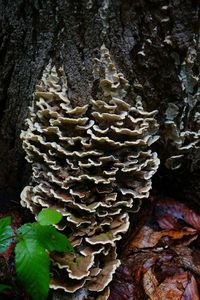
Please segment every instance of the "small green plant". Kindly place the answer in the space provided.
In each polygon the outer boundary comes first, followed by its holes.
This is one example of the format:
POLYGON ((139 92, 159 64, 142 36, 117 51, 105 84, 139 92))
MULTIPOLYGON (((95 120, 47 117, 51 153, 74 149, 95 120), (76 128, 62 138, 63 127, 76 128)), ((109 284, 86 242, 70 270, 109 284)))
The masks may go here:
POLYGON ((8 289, 11 289, 11 286, 9 285, 4 284, 0 284, 0 292, 2 292, 8 289))
MULTIPOLYGON (((57 231, 53 225, 59 223, 63 216, 57 211, 48 208, 42 210, 37 217, 37 222, 24 224, 14 232, 11 225, 11 217, 5 217, 0 220, 0 254, 6 251, 11 244, 15 242, 15 258, 16 274, 18 279, 23 285, 25 289, 31 296, 33 300, 43 300, 47 298, 49 289, 50 279, 50 260, 49 253, 53 251, 64 252, 72 252, 73 248, 66 236, 57 231)), ((0 292, 5 290, 11 288, 9 285, 0 284, 0 292)))

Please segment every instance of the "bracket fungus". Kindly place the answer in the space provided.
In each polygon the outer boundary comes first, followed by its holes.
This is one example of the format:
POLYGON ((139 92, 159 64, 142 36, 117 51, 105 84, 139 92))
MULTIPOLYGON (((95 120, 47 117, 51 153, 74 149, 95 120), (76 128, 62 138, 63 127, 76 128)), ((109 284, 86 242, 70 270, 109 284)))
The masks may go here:
POLYGON ((21 137, 26 154, 26 159, 32 166, 32 177, 29 185, 25 187, 21 194, 21 204, 36 214, 44 207, 51 207, 62 213, 64 219, 56 226, 67 235, 74 246, 76 252, 72 254, 52 254, 53 266, 53 273, 51 284, 52 289, 62 289, 68 293, 74 293, 84 287, 91 299, 107 299, 109 295, 109 285, 117 268, 120 264, 116 250, 116 242, 120 240, 129 227, 129 211, 137 210, 142 199, 148 197, 151 186, 151 178, 158 168, 159 162, 157 155, 150 150, 150 146, 159 138, 156 134, 158 127, 155 117, 157 111, 147 112, 143 109, 141 98, 137 97, 135 106, 130 106, 124 99, 129 85, 123 74, 118 73, 107 49, 102 45, 100 59, 95 59, 95 72, 99 71, 100 94, 97 99, 92 99, 88 105, 72 107, 67 94, 67 80, 62 68, 57 69, 49 64, 44 71, 41 81, 36 87, 34 98, 30 111, 30 115, 26 121, 27 129, 21 132, 21 137))
POLYGON ((186 56, 181 66, 179 77, 184 98, 183 99, 183 106, 181 110, 175 103, 169 103, 166 111, 165 132, 164 131, 165 138, 171 147, 172 151, 171 156, 166 161, 166 167, 170 169, 178 169, 182 164, 184 158, 191 160, 191 169, 195 167, 195 162, 199 160, 200 136, 200 74, 199 59, 198 48, 199 42, 195 38, 192 44, 189 48, 186 56))

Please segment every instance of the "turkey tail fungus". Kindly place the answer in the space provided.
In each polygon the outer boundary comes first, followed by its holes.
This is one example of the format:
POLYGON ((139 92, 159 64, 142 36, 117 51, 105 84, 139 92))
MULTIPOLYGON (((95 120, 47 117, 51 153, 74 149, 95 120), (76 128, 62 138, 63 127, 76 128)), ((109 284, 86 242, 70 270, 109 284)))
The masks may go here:
POLYGON ((156 153, 151 151, 150 146, 159 138, 156 134, 158 127, 155 117, 157 111, 148 112, 143 109, 141 97, 136 96, 134 106, 129 105, 126 101, 126 94, 129 88, 129 84, 122 74, 117 72, 114 62, 112 62, 108 49, 102 46, 100 51, 101 55, 100 59, 95 59, 94 72, 95 81, 99 81, 99 93, 96 99, 91 98, 89 105, 72 107, 68 93, 67 78, 62 68, 57 69, 50 63, 44 71, 41 81, 37 84, 33 102, 30 108, 30 115, 26 121, 27 129, 21 133, 27 161, 32 165, 32 176, 29 186, 26 186, 21 194, 21 205, 28 208, 36 215, 44 207, 51 207, 62 213, 64 219, 56 226, 68 236, 75 249, 75 254, 52 254, 53 266, 52 271, 51 288, 63 290, 67 293, 78 293, 82 287, 85 294, 93 299, 109 299, 109 285, 120 263, 116 250, 116 242, 120 240, 129 227, 129 211, 138 211, 142 199, 147 199, 152 185, 151 180, 159 165, 159 160, 156 153))

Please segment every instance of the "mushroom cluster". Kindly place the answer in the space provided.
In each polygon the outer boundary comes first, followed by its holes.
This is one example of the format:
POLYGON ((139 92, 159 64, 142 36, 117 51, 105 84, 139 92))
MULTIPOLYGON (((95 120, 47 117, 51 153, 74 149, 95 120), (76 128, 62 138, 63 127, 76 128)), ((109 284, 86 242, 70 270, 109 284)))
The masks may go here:
POLYGON ((181 85, 184 98, 182 102, 183 106, 181 110, 177 105, 173 103, 169 103, 168 107, 166 111, 165 132, 164 131, 165 138, 170 146, 172 155, 166 160, 166 166, 171 169, 178 169, 182 164, 185 158, 191 160, 191 169, 196 160, 199 160, 200 136, 200 71, 199 62, 198 45, 198 41, 194 39, 192 45, 188 48, 188 52, 181 66, 180 71, 179 77, 181 85))
POLYGON ((117 73, 116 68, 112 61, 108 50, 103 45, 100 60, 96 60, 96 72, 99 71, 99 81, 102 94, 99 99, 92 99, 88 105, 72 107, 67 94, 67 80, 62 68, 57 69, 49 64, 44 71, 41 81, 36 87, 35 95, 30 111, 30 116, 26 121, 27 129, 21 133, 27 161, 32 164, 32 175, 30 185, 25 187, 21 194, 21 204, 30 209, 36 216, 43 207, 51 207, 62 213, 64 219, 56 226, 68 236, 75 249, 75 254, 52 254, 53 265, 52 289, 62 289, 68 293, 73 293, 84 287, 88 294, 95 299, 107 299, 109 295, 109 286, 116 269, 120 264, 116 251, 116 243, 129 228, 129 212, 139 209, 141 199, 148 197, 151 186, 151 178, 158 168, 159 160, 156 153, 152 152, 149 147, 159 138, 156 134, 158 127, 155 117, 157 111, 147 112, 143 109, 140 97, 137 97, 135 106, 132 107, 124 101, 129 84, 121 73, 117 73))

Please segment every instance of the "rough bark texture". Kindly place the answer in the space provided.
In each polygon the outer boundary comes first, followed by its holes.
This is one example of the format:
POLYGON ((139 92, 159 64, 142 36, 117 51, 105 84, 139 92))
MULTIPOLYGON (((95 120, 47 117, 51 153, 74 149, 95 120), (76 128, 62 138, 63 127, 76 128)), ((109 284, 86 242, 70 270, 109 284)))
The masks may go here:
MULTIPOLYGON (((181 64, 194 37, 199 35, 199 12, 198 1, 193 0, 112 0, 108 1, 96 0, 35 0, 31 1, 19 0, 0 0, 0 60, 1 64, 0 73, 0 201, 11 206, 11 200, 19 202, 19 194, 29 175, 29 171, 24 159, 24 155, 19 137, 20 132, 24 125, 24 120, 28 112, 27 108, 30 103, 36 80, 40 78, 43 68, 50 58, 58 65, 63 64, 67 75, 71 100, 74 105, 87 103, 92 95, 96 93, 95 85, 93 81, 92 68, 93 58, 99 56, 99 49, 103 42, 109 50, 120 71, 124 73, 131 86, 128 96, 129 103, 133 103, 133 96, 135 92, 142 96, 146 110, 159 109, 158 118, 161 138, 155 147, 161 159, 161 166, 154 180, 153 193, 157 193, 194 201, 199 205, 200 189, 200 167, 197 163, 192 170, 188 161, 179 169, 175 171, 170 171, 165 168, 164 162, 170 151, 164 140, 163 127, 166 109, 169 102, 177 105, 181 108, 183 104, 183 93, 179 76, 179 67, 176 62, 177 54, 181 64), (106 20, 107 34, 103 36, 102 8, 109 1, 108 9, 103 10, 109 16, 106 20), (136 78, 143 86, 142 90, 133 87, 136 78), (169 35, 170 41, 165 40, 169 35)), ((194 159, 199 162, 198 152, 194 159)))

